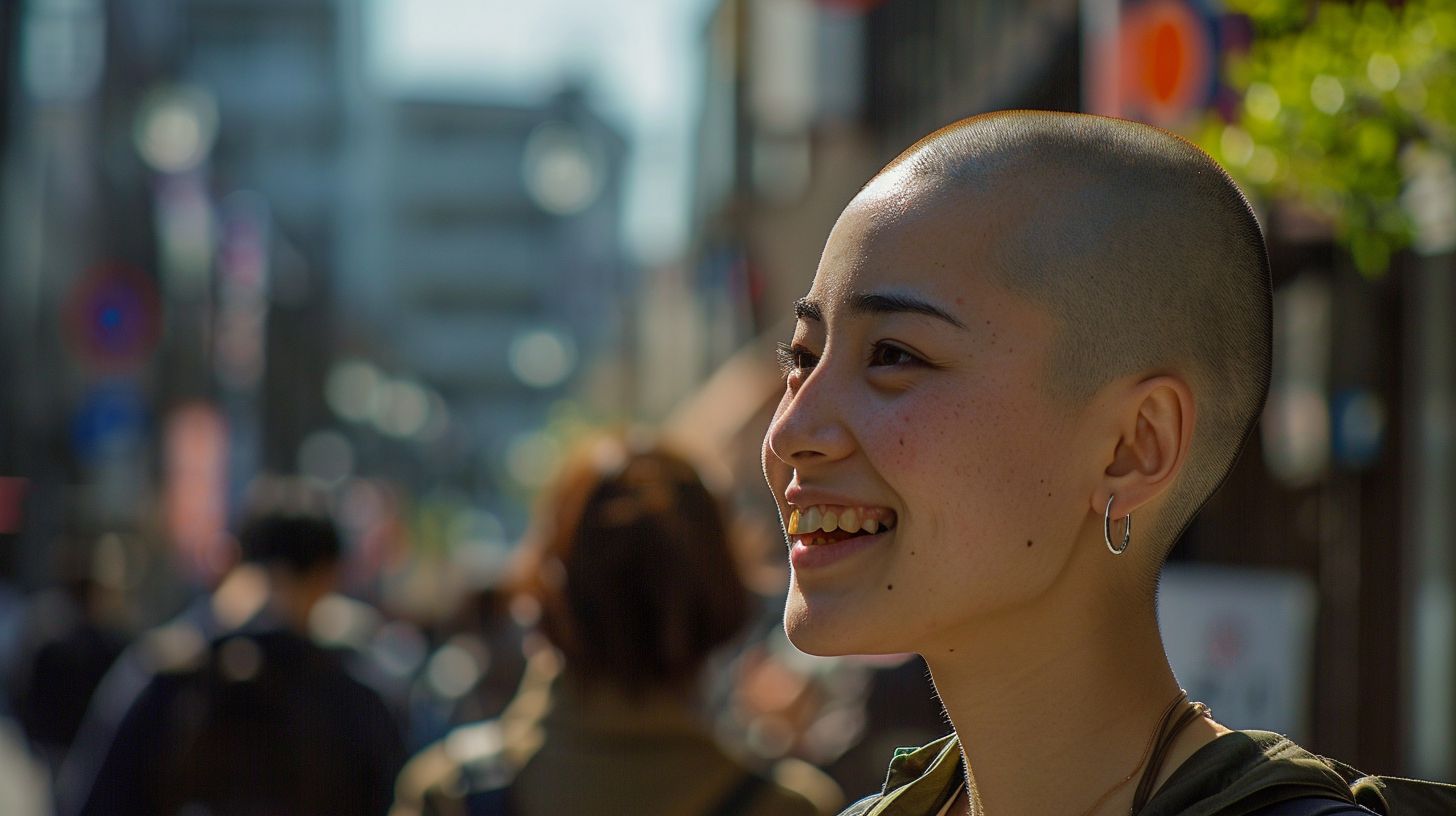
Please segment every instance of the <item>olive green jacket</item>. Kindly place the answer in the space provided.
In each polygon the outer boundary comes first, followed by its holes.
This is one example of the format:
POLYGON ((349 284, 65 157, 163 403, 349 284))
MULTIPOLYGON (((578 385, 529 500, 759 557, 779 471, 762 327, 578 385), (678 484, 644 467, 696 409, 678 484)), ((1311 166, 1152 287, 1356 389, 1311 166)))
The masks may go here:
MULTIPOLYGON (((1137 816, 1245 816, 1273 803, 1315 794, 1354 803, 1347 782, 1321 758, 1311 754, 1281 735, 1265 732, 1249 731, 1228 733, 1200 749, 1169 777, 1137 816)), ((960 746, 954 733, 918 749, 900 749, 893 759, 882 792, 853 804, 842 816, 932 816, 958 793, 963 783, 960 746)))
MULTIPOLYGON (((521 815, 548 814, 639 813, 660 816, 699 816, 726 799, 749 771, 721 747, 706 724, 685 701, 658 695, 633 700, 606 688, 588 692, 533 659, 519 693, 500 718, 459 728, 412 759, 401 774, 391 816, 465 816, 469 811, 465 799, 474 791, 510 786, 513 812, 521 815)), ((836 812, 845 800, 829 778, 805 763, 781 764, 736 811, 744 816, 819 816, 836 812)))

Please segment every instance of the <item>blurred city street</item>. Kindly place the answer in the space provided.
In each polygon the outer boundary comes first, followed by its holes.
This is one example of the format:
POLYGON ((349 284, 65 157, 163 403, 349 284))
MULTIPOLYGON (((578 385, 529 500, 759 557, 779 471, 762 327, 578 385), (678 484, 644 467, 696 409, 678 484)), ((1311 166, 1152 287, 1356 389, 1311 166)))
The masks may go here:
POLYGON ((948 732, 920 657, 812 658, 787 643, 781 621, 789 573, 776 506, 765 488, 759 445, 785 383, 772 349, 788 337, 835 217, 878 168, 923 135, 967 115, 1016 108, 1095 112, 1164 126, 1209 151, 1254 201, 1274 269, 1274 381, 1261 423, 1233 473, 1173 550, 1158 604, 1178 680, 1231 726, 1270 728, 1362 768, 1456 782, 1456 20, 1456 5, 1436 0, 538 0, 0 0, 0 815, 97 812, 77 806, 108 772, 104 738, 126 727, 106 706, 141 699, 172 662, 254 678, 279 654, 343 666, 329 701, 362 690, 349 714, 387 786, 408 758, 471 723, 515 715, 543 655, 541 598, 518 592, 520 553, 541 541, 543 489, 594 432, 657 433, 694 462, 707 486, 726 497, 728 538, 748 592, 746 626, 705 664, 704 712, 728 752, 829 814, 880 785, 892 751, 948 732), (338 552, 278 553, 294 533, 242 534, 257 509, 337 528, 338 552), (237 624, 270 603, 307 614, 278 624, 306 646, 237 624), (245 567, 283 564, 300 600, 251 589, 245 567))

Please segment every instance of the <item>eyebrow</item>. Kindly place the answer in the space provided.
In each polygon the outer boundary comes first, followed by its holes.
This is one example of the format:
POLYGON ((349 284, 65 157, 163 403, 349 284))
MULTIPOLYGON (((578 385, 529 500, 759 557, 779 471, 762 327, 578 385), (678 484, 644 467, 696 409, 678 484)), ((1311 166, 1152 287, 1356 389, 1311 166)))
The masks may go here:
POLYGON ((794 303, 794 314, 796 318, 802 320, 806 319, 821 322, 823 322, 822 311, 818 304, 806 297, 797 299, 794 303))
MULTIPOLYGON (((966 329, 965 323, 932 303, 909 295, 892 293, 860 293, 850 296, 850 311, 855 314, 885 314, 908 313, 933 317, 960 329, 966 329)), ((796 318, 823 322, 822 308, 815 302, 806 297, 794 301, 794 313, 796 318)))

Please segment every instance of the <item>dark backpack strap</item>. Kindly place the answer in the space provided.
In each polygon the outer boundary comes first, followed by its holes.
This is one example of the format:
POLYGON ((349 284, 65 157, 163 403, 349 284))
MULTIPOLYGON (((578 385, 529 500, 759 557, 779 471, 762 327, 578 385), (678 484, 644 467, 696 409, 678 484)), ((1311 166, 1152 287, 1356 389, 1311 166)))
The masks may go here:
POLYGON ((1247 816, 1371 816, 1375 812, 1339 799, 1317 796, 1303 796, 1298 798, 1274 803, 1247 814, 1247 816))
POLYGON ((465 799, 465 810, 468 816, 512 816, 514 809, 512 804, 511 789, 509 785, 489 789, 469 792, 465 799))
POLYGON ((757 797, 760 792, 769 786, 769 781, 751 772, 746 772, 743 776, 722 798, 715 807, 707 811, 707 816, 739 816, 747 812, 748 807, 757 797))

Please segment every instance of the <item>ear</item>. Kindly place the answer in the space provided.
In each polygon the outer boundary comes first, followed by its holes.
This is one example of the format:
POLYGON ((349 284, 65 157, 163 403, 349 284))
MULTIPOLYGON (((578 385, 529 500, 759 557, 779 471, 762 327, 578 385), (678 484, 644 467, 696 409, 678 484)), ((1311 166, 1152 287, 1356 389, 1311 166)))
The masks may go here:
POLYGON ((1130 385, 1114 402, 1116 432, 1103 478, 1093 498, 1095 512, 1100 515, 1105 511, 1109 497, 1116 496, 1111 512, 1114 518, 1120 518, 1167 494, 1187 461, 1196 417, 1195 405, 1191 388, 1181 378, 1171 375, 1158 375, 1130 385))

